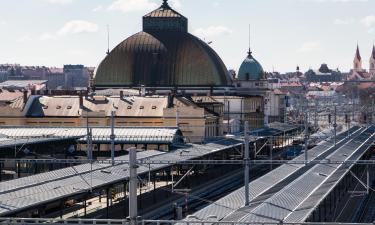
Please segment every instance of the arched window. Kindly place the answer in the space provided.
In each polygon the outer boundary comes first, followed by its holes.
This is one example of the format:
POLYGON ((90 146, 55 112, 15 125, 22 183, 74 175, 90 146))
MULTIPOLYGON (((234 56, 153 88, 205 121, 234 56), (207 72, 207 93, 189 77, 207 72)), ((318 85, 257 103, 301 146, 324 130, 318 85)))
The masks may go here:
POLYGON ((247 81, 250 80, 250 74, 248 73, 246 73, 246 79, 247 81))

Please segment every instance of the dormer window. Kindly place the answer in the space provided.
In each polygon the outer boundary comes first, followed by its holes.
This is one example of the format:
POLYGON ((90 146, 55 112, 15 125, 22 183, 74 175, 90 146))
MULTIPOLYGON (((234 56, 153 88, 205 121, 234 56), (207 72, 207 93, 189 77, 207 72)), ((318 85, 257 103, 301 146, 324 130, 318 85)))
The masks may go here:
POLYGON ((144 109, 144 106, 140 106, 140 109, 144 109))
POLYGON ((152 106, 152 110, 153 108, 154 110, 158 107, 156 106, 152 106))
POLYGON ((57 106, 56 109, 61 109, 62 107, 61 106, 57 106))
POLYGON ((72 109, 72 106, 67 106, 67 109, 72 109))
POLYGON ((130 109, 128 110, 132 109, 132 106, 128 106, 127 109, 130 109))

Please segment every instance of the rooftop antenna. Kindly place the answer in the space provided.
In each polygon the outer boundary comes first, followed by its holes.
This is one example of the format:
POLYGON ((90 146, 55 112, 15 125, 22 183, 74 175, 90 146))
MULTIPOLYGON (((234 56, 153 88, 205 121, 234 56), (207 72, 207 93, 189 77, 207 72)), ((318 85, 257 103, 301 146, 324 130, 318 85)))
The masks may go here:
POLYGON ((251 55, 252 54, 251 49, 251 26, 249 23, 249 29, 248 27, 249 31, 248 29, 249 35, 248 33, 249 37, 248 35, 249 47, 248 45, 249 49, 248 54, 251 55))
POLYGON ((107 50, 106 54, 109 55, 110 51, 110 48, 109 50, 110 46, 109 48, 110 42, 110 35, 109 24, 107 24, 107 50))

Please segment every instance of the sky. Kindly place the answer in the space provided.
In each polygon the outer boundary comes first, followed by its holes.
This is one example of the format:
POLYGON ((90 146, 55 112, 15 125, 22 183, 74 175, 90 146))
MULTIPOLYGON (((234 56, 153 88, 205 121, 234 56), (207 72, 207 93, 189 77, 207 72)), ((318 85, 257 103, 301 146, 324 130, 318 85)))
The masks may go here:
MULTIPOLYGON (((171 6, 189 19, 189 31, 207 42, 211 42, 211 46, 220 56, 228 68, 238 70, 246 55, 249 44, 249 24, 251 28, 250 42, 254 57, 261 63, 266 71, 276 71, 283 72, 294 71, 298 64, 302 71, 318 68, 321 63, 327 63, 330 68, 338 68, 342 71, 348 71, 352 66, 357 43, 359 44, 365 68, 368 68, 368 63, 375 37, 375 0, 169 0, 171 6)), ((83 64, 87 66, 97 66, 104 57, 107 50, 107 25, 110 32, 110 50, 119 43, 142 29, 142 16, 161 5, 162 0, 0 0, 1 13, 0 18, 0 63, 17 63, 23 65, 33 65, 61 67, 65 64, 83 64)))

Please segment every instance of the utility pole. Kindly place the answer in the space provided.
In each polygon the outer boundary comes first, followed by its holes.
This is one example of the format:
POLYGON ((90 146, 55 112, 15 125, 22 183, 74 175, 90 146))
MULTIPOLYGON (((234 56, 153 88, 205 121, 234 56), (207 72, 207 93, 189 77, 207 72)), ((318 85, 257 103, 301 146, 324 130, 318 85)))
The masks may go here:
POLYGON ((355 102, 354 91, 353 89, 352 96, 352 109, 353 107, 352 112, 352 120, 354 123, 355 119, 355 102))
POLYGON ((137 167, 138 169, 137 162, 137 154, 136 149, 137 148, 133 147, 129 149, 129 176, 130 174, 129 181, 129 209, 130 225, 136 225, 137 223, 137 187, 138 183, 137 174, 137 167))
POLYGON ((334 144, 336 147, 337 139, 336 141, 337 129, 337 107, 335 104, 334 111, 334 125, 333 123, 334 130, 334 144))
POLYGON ((92 128, 89 127, 89 114, 87 110, 86 113, 86 120, 87 136, 86 142, 87 146, 87 152, 88 158, 92 163, 93 158, 93 154, 92 141, 92 128))
POLYGON ((304 135, 305 137, 304 136, 305 150, 305 165, 307 165, 308 157, 308 135, 309 137, 308 130, 308 113, 306 109, 304 121, 305 129, 304 135))
POLYGON ((314 118, 314 124, 316 130, 318 127, 318 100, 319 99, 315 98, 315 103, 314 118))
POLYGON ((115 165, 115 136, 114 129, 115 121, 114 117, 115 119, 115 111, 112 111, 111 114, 111 133, 110 137, 111 143, 111 159, 112 165, 115 165))
POLYGON ((371 120, 372 124, 375 124, 375 119, 374 121, 375 117, 374 113, 374 109, 375 101, 374 103, 375 99, 375 96, 373 95, 371 95, 372 103, 371 109, 372 107, 371 112, 372 116, 371 114, 371 120))
POLYGON ((249 136, 249 122, 247 121, 246 120, 245 125, 244 137, 245 141, 244 157, 245 165, 244 177, 245 193, 245 206, 248 206, 249 204, 249 173, 250 167, 249 162, 250 158, 249 157, 249 141, 250 143, 249 136))

